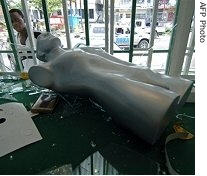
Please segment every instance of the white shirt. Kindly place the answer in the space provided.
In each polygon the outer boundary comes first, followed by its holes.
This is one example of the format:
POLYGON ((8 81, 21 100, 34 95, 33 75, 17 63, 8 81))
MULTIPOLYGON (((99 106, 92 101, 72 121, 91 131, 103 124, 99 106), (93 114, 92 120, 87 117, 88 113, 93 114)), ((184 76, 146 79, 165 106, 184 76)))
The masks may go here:
MULTIPOLYGON (((20 42, 20 39, 19 32, 16 36, 17 46, 18 54, 23 65, 23 70, 28 72, 29 68, 34 65, 33 55, 32 54, 29 40, 28 36, 25 42, 26 45, 22 45, 20 42)), ((34 39, 34 45, 35 43, 34 49, 36 49, 36 43, 37 41, 35 37, 34 39)))

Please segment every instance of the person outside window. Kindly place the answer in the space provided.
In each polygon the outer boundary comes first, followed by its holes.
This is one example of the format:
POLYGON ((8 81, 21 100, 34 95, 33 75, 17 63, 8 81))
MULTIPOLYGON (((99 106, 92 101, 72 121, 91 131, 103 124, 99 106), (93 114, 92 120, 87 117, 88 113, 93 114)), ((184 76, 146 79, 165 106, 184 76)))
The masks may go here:
MULTIPOLYGON (((23 63, 24 70, 28 71, 29 69, 33 64, 33 60, 32 56, 28 56, 27 58, 26 54, 27 55, 32 52, 31 51, 29 48, 27 50, 26 47, 30 47, 30 44, 27 30, 24 19, 24 15, 21 10, 17 9, 11 9, 9 12, 10 14, 12 25, 16 32, 16 37, 17 47, 19 51, 19 55, 21 56, 22 65, 23 63), (26 50, 25 57, 23 52, 24 51, 26 50), (22 56, 20 55, 24 55, 22 56)), ((36 49, 36 40, 37 38, 41 33, 42 32, 34 31, 34 38, 35 46, 34 46, 36 49)))

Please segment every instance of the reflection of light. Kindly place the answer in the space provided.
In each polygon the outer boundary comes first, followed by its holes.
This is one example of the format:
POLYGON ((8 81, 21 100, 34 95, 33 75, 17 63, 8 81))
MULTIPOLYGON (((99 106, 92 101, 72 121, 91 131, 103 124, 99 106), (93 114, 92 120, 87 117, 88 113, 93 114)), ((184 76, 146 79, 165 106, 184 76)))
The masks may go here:
POLYGON ((96 169, 94 169, 94 173, 98 173, 98 170, 96 169))
POLYGON ((74 175, 94 175, 92 174, 99 175, 117 175, 119 174, 117 170, 104 159, 102 155, 98 152, 95 152, 95 153, 91 155, 87 158, 78 166, 77 166, 73 172, 74 175))

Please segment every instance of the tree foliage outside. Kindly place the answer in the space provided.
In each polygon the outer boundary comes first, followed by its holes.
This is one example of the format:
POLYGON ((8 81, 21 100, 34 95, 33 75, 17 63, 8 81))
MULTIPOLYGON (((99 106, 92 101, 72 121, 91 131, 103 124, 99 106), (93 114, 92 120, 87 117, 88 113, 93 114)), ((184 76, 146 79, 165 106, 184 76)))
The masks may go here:
POLYGON ((21 1, 18 1, 18 2, 14 0, 7 0, 8 8, 11 9, 15 8, 18 9, 22 10, 22 8, 21 1))
MULTIPOLYGON (((62 7, 62 0, 47 0, 47 4, 48 12, 49 16, 53 13, 58 10, 62 7)), ((21 10, 22 9, 21 2, 20 0, 19 1, 11 0, 7 0, 7 1, 9 8, 9 9, 16 8, 21 10)), ((42 10, 42 0, 31 0, 29 1, 31 6, 33 6, 37 9, 42 10)))
MULTIPOLYGON (((48 15, 50 16, 51 14, 58 10, 62 7, 62 1, 60 0, 47 0, 48 15)), ((42 1, 40 0, 31 0, 30 2, 33 6, 34 4, 34 7, 40 10, 42 10, 42 1)))

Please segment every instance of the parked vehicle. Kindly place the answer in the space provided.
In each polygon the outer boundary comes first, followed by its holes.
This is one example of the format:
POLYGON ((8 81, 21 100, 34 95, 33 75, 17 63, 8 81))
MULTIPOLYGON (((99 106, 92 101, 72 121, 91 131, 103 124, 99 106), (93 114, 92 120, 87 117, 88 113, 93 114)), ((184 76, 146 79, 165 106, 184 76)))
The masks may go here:
MULTIPOLYGON (((114 41, 115 44, 122 48, 126 48, 130 46, 130 28, 126 26, 115 26, 114 41)), ((101 42, 104 46, 105 34, 105 28, 104 24, 97 24, 92 26, 91 27, 89 32, 90 38, 90 39, 93 43, 93 45, 100 45, 101 42)), ((150 35, 144 32, 140 31, 139 32, 135 32, 134 37, 134 47, 141 48, 148 48, 150 35)))
MULTIPOLYGON (((138 32, 140 31, 150 34, 151 30, 151 24, 150 22, 146 22, 146 20, 136 20, 135 25, 135 31, 138 32)), ((157 37, 160 35, 162 35, 165 31, 165 27, 163 23, 158 23, 157 21, 155 32, 157 33, 155 33, 157 37)))
POLYGON ((51 28, 56 30, 63 29, 64 25, 64 17, 61 15, 54 15, 50 17, 50 22, 51 28))
MULTIPOLYGON (((130 43, 130 31, 129 27, 122 27, 118 26, 116 27, 115 28, 115 41, 114 41, 118 46, 123 47, 129 47, 130 43)), ((134 47, 141 48, 148 48, 150 36, 148 33, 141 31, 135 31, 134 36, 134 47)))

